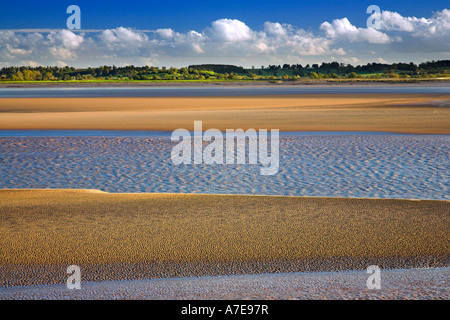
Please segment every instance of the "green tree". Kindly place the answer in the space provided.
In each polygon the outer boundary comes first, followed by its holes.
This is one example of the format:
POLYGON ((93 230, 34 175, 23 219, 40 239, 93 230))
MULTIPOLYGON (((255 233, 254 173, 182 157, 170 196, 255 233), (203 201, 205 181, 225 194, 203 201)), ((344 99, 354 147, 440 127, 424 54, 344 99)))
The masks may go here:
POLYGON ((49 72, 47 72, 43 75, 43 79, 46 80, 53 80, 54 78, 53 73, 49 72))
POLYGON ((23 77, 25 81, 30 81, 34 80, 33 73, 32 71, 26 68, 23 71, 23 77))
POLYGON ((22 72, 21 71, 17 71, 16 73, 11 76, 11 80, 16 81, 22 81, 24 80, 24 76, 22 72))

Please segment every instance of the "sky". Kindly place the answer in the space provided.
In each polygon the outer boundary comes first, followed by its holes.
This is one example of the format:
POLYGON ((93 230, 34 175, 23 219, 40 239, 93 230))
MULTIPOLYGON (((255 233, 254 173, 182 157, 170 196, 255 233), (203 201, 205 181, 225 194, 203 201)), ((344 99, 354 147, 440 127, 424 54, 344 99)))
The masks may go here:
POLYGON ((371 62, 389 63, 398 62, 417 62, 450 59, 450 1, 377 1, 341 1, 321 0, 299 1, 236 0, 222 1, 84 1, 79 0, 63 1, 1 1, 0 18, 0 67, 23 65, 50 65, 83 67, 105 65, 125 66, 130 65, 174 66, 178 67, 203 63, 231 64, 247 67, 275 64, 296 63, 307 64, 336 61, 356 65, 371 62), (65 10, 71 5, 77 5, 81 11, 81 30, 69 30, 66 21, 72 15, 65 10), (381 13, 373 15, 379 22, 376 28, 366 26, 371 14, 366 12, 369 5, 378 5, 381 13))

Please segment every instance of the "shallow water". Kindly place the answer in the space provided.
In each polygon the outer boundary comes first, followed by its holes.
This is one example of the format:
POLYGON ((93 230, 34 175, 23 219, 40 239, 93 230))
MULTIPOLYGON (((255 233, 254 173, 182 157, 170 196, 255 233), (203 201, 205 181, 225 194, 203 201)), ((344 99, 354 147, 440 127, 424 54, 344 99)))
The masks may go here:
POLYGON ((237 87, 233 86, 225 87, 94 87, 88 88, 84 87, 76 88, 0 88, 0 98, 43 97, 177 97, 200 96, 239 96, 262 95, 327 94, 431 94, 435 93, 440 94, 450 94, 450 86, 395 86, 391 85, 387 86, 329 86, 283 86, 237 87))
POLYGON ((7 299, 156 299, 169 299, 195 300, 204 299, 260 299, 264 300, 273 299, 378 299, 412 299, 416 300, 427 299, 449 299, 449 282, 450 268, 428 269, 395 269, 381 270, 380 290, 368 290, 367 285, 368 275, 365 270, 355 271, 271 274, 181 278, 92 282, 81 282, 81 290, 68 290, 65 284, 38 286, 26 286, 6 288, 0 288, 0 300, 7 299))
POLYGON ((260 165, 174 165, 169 157, 174 143, 167 134, 148 136, 121 136, 117 133, 109 136, 0 137, 0 188, 90 188, 113 192, 154 192, 281 195, 303 196, 428 199, 449 200, 450 137, 443 135, 416 135, 331 133, 325 134, 285 134, 280 137, 280 171, 274 176, 260 176, 260 165))

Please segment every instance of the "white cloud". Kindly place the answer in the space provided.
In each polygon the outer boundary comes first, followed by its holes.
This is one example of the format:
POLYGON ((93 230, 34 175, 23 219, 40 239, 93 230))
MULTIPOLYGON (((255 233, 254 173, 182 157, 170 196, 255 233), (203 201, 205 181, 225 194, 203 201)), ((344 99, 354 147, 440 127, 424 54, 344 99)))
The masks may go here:
POLYGON ((395 12, 383 11, 380 16, 381 20, 381 29, 361 28, 354 25, 346 18, 335 19, 331 22, 323 22, 317 31, 306 31, 289 24, 266 21, 260 30, 253 30, 242 21, 234 19, 220 19, 212 22, 210 26, 198 31, 192 30, 181 33, 171 28, 159 29, 153 32, 141 31, 123 27, 87 33, 75 33, 69 30, 29 33, 0 30, 0 65, 19 65, 23 61, 32 61, 45 65, 61 64, 78 65, 91 65, 132 63, 136 65, 146 64, 185 65, 198 62, 246 64, 292 63, 305 62, 305 59, 328 61, 332 56, 340 56, 340 61, 363 62, 365 56, 372 62, 374 55, 386 59, 396 55, 402 57, 408 52, 406 60, 410 60, 410 56, 419 52, 433 52, 447 58, 450 51, 450 10, 445 9, 434 13, 430 18, 405 17, 395 12))
POLYGON ((156 30, 156 32, 161 38, 168 39, 172 39, 175 34, 174 30, 170 29, 171 28, 167 28, 165 29, 160 29, 156 30))
POLYGON ((359 63, 361 61, 356 57, 346 57, 342 58, 342 61, 346 63, 355 64, 359 63))
POLYGON ((400 15, 399 13, 387 11, 383 11, 380 16, 380 25, 382 30, 394 30, 412 32, 415 28, 413 22, 410 20, 414 20, 416 18, 406 18, 400 15))
POLYGON ((100 37, 106 44, 110 44, 131 45, 138 45, 144 42, 148 39, 146 35, 138 32, 136 32, 129 28, 120 27, 106 30, 101 33, 100 37))
POLYGON ((14 48, 12 47, 8 44, 6 44, 6 47, 9 53, 11 53, 13 55, 25 55, 30 54, 32 53, 32 49, 28 50, 20 48, 14 48))
POLYGON ((62 46, 68 49, 74 49, 80 46, 84 40, 83 36, 79 35, 77 35, 74 33, 68 30, 60 30, 62 31, 55 32, 51 32, 48 36, 48 40, 50 44, 55 45, 62 46))
POLYGON ((399 14, 394 12, 384 11, 381 14, 381 27, 383 31, 392 33, 395 40, 393 50, 412 52, 439 52, 444 53, 450 51, 450 10, 444 9, 441 11, 435 12, 430 18, 404 17, 399 14))
POLYGON ((259 41, 256 46, 263 52, 270 52, 274 54, 294 56, 305 55, 313 56, 326 54, 331 52, 330 46, 331 42, 323 37, 315 35, 302 29, 295 28, 294 26, 287 24, 282 24, 275 22, 266 22, 264 25, 264 32, 259 32, 259 41))
POLYGON ((213 39, 220 41, 231 42, 239 42, 251 40, 254 37, 253 32, 245 23, 235 19, 219 19, 211 23, 210 33, 213 39))
POLYGON ((63 61, 60 60, 56 61, 56 66, 62 67, 69 66, 63 61))
POLYGON ((284 25, 284 26, 279 23, 273 23, 268 21, 264 23, 264 30, 268 35, 281 36, 285 36, 288 34, 288 30, 286 29, 289 29, 288 25, 284 25))
POLYGON ((450 10, 444 9, 441 11, 435 12, 431 18, 402 17, 399 13, 387 11, 383 11, 380 16, 381 29, 391 31, 403 31, 412 33, 413 36, 422 37, 428 37, 446 35, 450 35, 450 10))
POLYGON ((374 44, 384 44, 392 42, 392 39, 388 35, 373 28, 358 28, 350 23, 350 21, 346 18, 332 20, 331 25, 328 21, 321 24, 320 29, 324 31, 330 39, 343 40, 347 40, 351 42, 366 42, 374 44))
POLYGON ((38 67, 40 64, 38 62, 30 60, 22 60, 21 62, 20 60, 20 65, 25 66, 38 67))
POLYGON ((75 58, 76 56, 76 54, 72 51, 68 49, 61 47, 51 47, 49 50, 53 57, 57 59, 65 59, 69 60, 75 58))
POLYGON ((273 51, 273 48, 270 47, 265 43, 261 41, 256 44, 256 48, 261 52, 263 53, 273 51))
POLYGON ((192 46, 193 51, 200 54, 200 53, 204 53, 204 51, 200 46, 199 44, 193 43, 192 46))
POLYGON ((334 54, 341 55, 346 55, 346 53, 344 49, 342 48, 338 48, 340 49, 332 49, 332 53, 334 54))

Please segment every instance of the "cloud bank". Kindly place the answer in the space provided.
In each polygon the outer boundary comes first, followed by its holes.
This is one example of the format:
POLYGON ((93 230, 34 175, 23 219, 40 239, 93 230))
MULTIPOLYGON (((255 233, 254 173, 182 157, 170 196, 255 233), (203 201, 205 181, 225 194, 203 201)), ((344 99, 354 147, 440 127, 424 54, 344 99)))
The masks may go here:
POLYGON ((58 65, 95 66, 104 64, 167 65, 181 66, 191 63, 230 63, 247 66, 260 63, 294 63, 323 60, 337 60, 355 63, 363 60, 380 61, 404 57, 424 60, 432 55, 450 59, 450 9, 435 12, 430 18, 405 17, 396 12, 384 11, 379 14, 381 29, 354 26, 347 18, 342 18, 323 22, 316 31, 307 31, 289 24, 266 21, 260 30, 253 30, 242 21, 234 19, 221 19, 214 21, 203 30, 180 33, 170 28, 160 29, 150 32, 121 27, 93 32, 75 32, 68 30, 28 32, 16 32, 12 30, 0 30, 0 66, 23 65, 58 65))

